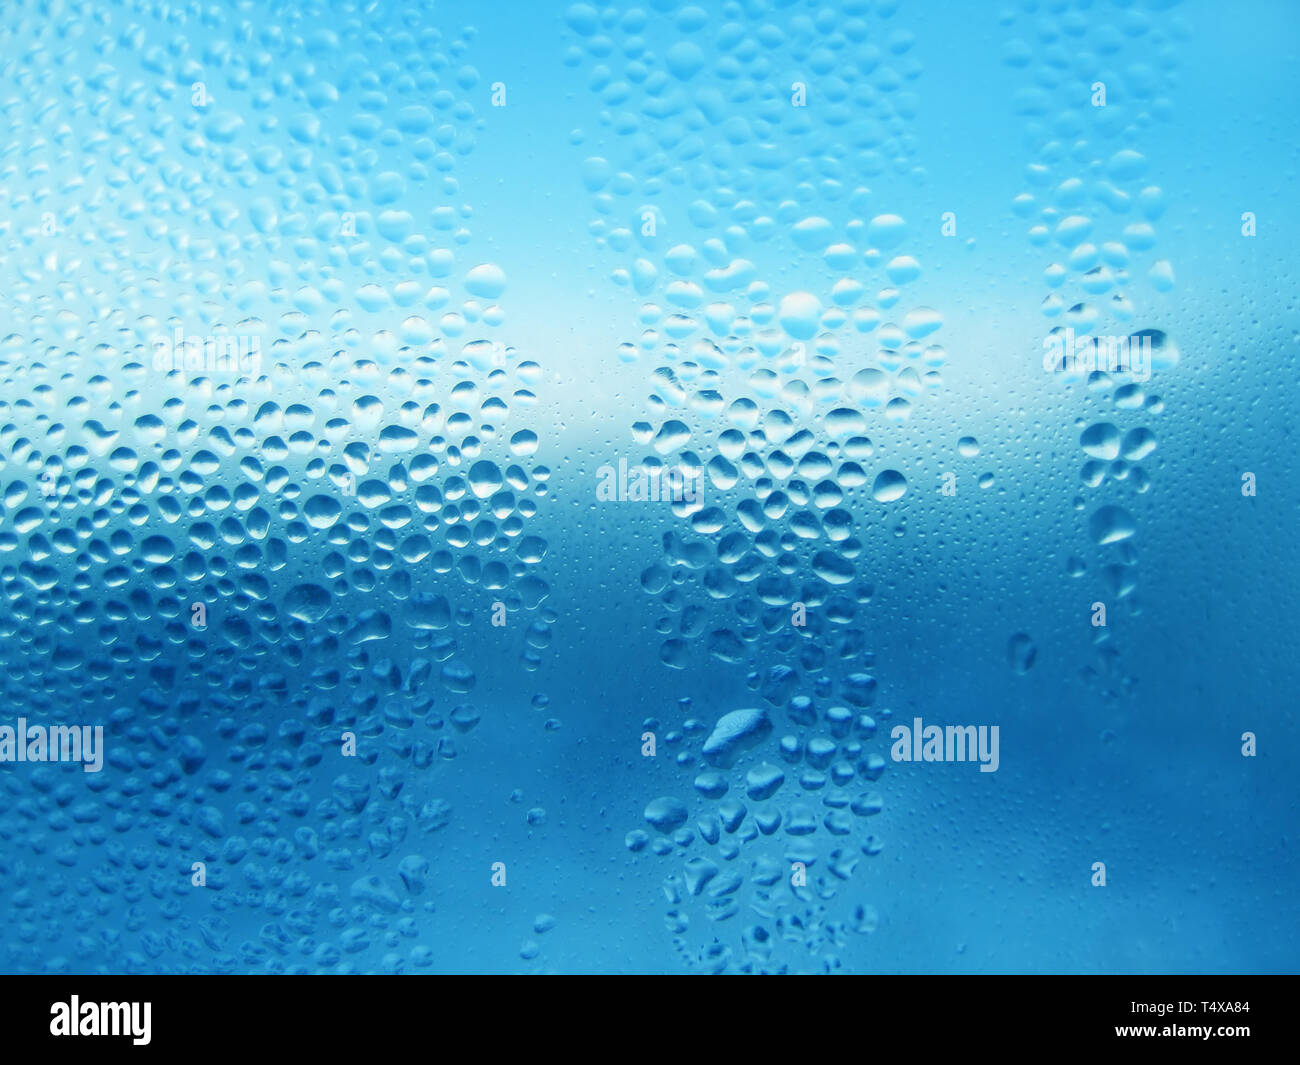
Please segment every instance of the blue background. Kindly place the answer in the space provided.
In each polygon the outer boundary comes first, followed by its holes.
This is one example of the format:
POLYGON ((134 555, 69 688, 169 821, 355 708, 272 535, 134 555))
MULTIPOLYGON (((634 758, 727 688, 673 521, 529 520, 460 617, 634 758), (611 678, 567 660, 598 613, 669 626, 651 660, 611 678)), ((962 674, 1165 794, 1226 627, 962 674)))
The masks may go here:
POLYGON ((0 969, 7 972, 1251 972, 1296 970, 1295 519, 1297 44, 1295 4, 759 2, 618 5, 297 3, 81 5, 10 0, 0 16, 0 642, 4 719, 104 725, 108 759, 102 774, 70 766, 0 765, 0 969), (728 488, 705 479, 703 525, 663 503, 599 503, 598 469, 621 460, 712 461, 747 399, 766 435, 742 443, 767 469, 728 488), (1180 353, 1121 407, 1122 378, 1088 381, 1043 371, 1043 340, 1054 326, 1104 335, 1161 329, 1180 353), (724 775, 747 823, 708 842, 720 804, 697 789, 704 739, 725 712, 763 707, 774 732, 724 775), (1001 767, 890 761, 888 729, 919 716, 928 723, 999 725, 1001 767), (175 328, 260 337, 260 375, 167 375, 151 368, 152 342, 175 328), (796 502, 747 527, 741 502, 791 488, 777 452, 801 428, 841 481, 836 507, 796 502), (829 737, 836 705, 873 717, 875 736, 833 737, 847 783, 817 786, 808 762, 782 762, 779 740, 829 737), (1086 479, 1082 432, 1098 422, 1154 434, 1156 450, 1086 479), (863 286, 846 315, 780 324, 785 296, 810 292, 828 312, 844 278, 863 286), (880 339, 914 307, 936 310, 943 326, 892 360, 880 339), (826 414, 845 406, 862 414, 861 482, 826 414), (1108 504, 1129 511, 1134 535, 1098 545, 1088 519, 1108 504), (644 809, 661 796, 686 806, 681 835, 656 831, 644 809), (749 800, 746 773, 779 764, 787 779, 772 800, 749 800), (848 384, 860 371, 883 367, 888 411, 848 384), (756 570, 739 581, 717 548, 735 533, 756 570), (879 502, 871 486, 885 469, 907 478, 902 499, 879 502), (691 436, 664 456, 648 440, 670 419, 691 436), (753 332, 709 325, 708 304, 726 302, 753 332), (1023 632, 1037 649, 1031 669, 1013 669, 1007 645, 1023 632), (850 550, 821 523, 837 507, 852 517, 850 550), (449 521, 473 494, 475 476, 487 496, 472 519, 449 521), (892 281, 894 257, 913 256, 919 276, 892 281), (782 814, 782 827, 746 838, 761 813, 782 814), (860 818, 841 805, 864 795, 882 808, 860 818), (480 263, 500 267, 506 285, 476 283, 480 263), (792 602, 809 604, 807 629, 790 626, 792 602), (792 861, 807 862, 808 887, 789 885, 792 861), (739 259, 738 283, 705 275, 739 259), (819 551, 852 577, 832 585, 819 551))

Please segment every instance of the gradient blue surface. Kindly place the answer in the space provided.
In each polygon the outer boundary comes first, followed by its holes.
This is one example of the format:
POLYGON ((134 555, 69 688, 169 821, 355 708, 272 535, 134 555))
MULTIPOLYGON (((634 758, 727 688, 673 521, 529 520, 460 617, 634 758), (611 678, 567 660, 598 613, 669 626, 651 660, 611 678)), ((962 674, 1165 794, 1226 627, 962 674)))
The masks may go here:
POLYGON ((1293 972, 1298 968, 1294 604, 1297 594, 1297 96, 1300 13, 1293 3, 1089 1, 962 5, 871 0, 602 4, 9 2, 0 11, 0 645, 5 725, 102 727, 103 769, 0 757, 0 970, 7 972, 1293 972), (923 723, 999 729, 998 767, 894 759, 893 728, 923 723), (1151 373, 1059 373, 1043 355, 1067 327, 1078 337, 1157 336, 1151 373), (604 499, 599 488, 620 463, 690 470, 697 503, 604 499), (182 336, 242 338, 256 365, 162 363, 182 336), (741 709, 751 730, 734 758, 718 757, 718 722, 741 709))

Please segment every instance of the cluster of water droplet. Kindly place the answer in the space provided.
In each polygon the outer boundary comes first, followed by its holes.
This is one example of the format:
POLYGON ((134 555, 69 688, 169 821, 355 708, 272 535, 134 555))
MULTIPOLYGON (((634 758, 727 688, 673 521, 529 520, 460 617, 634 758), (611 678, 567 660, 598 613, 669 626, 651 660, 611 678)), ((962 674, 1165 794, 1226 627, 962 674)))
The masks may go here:
POLYGON ((429 835, 448 823, 452 806, 432 791, 433 770, 480 719, 470 698, 478 674, 457 633, 499 605, 519 619, 518 662, 532 670, 550 639, 544 539, 527 531, 549 480, 533 429, 508 426, 533 406, 541 367, 499 340, 505 273, 466 257, 470 215, 454 172, 476 141, 475 69, 465 61, 473 29, 446 36, 418 13, 341 0, 280 11, 145 2, 85 12, 24 4, 1 18, 0 123, 7 144, 0 187, 0 260, 10 281, 0 298, 15 330, 0 340, 0 586, 4 700, 33 718, 66 721, 109 704, 107 770, 98 776, 48 768, 0 775, 0 895, 10 916, 6 970, 69 967, 43 940, 48 927, 97 928, 79 947, 121 969, 395 970, 433 965, 436 947, 426 924, 429 835), (193 916, 192 863, 206 864, 208 917, 193 916), (66 872, 34 876, 49 852, 66 872), (356 758, 340 758, 344 733, 356 737, 356 758))
POLYGON ((911 34, 893 23, 891 6, 850 1, 812 13, 776 5, 729 3, 711 15, 691 5, 661 5, 662 14, 573 5, 566 16, 577 37, 573 62, 591 59, 590 88, 602 102, 603 154, 589 156, 581 172, 595 211, 591 232, 614 255, 613 280, 639 297, 638 334, 618 351, 622 360, 652 365, 647 417, 631 426, 646 467, 677 466, 699 485, 700 495, 672 504, 685 528, 663 535, 663 557, 642 572, 642 588, 660 603, 661 660, 696 677, 724 662, 746 669, 746 685, 767 708, 744 711, 772 732, 768 713, 784 718, 788 731, 759 743, 745 772, 706 767, 693 747, 710 733, 684 700, 681 721, 662 723, 679 768, 695 772, 693 801, 662 795, 645 809, 649 829, 630 832, 628 847, 684 856, 666 883, 669 928, 685 957, 711 971, 835 967, 848 925, 868 931, 867 906, 847 925, 824 910, 862 857, 881 848, 863 820, 882 806, 871 786, 885 767, 873 745, 874 664, 861 613, 874 591, 862 565, 867 525, 907 493, 905 475, 878 459, 869 432, 873 418, 905 423, 919 398, 941 387, 945 350, 931 338, 943 323, 939 312, 906 299, 907 287, 922 275, 903 218, 880 207, 864 180, 911 167, 907 120, 915 106, 911 34), (723 940, 726 920, 742 912, 767 918, 723 940), (689 946, 690 909, 707 914, 703 946, 689 946), (798 289, 776 279, 773 272, 799 274, 798 289), (808 871, 806 885, 790 875, 795 862, 808 871))
MULTIPOLYGON (((1158 225, 1165 209, 1166 193, 1147 179, 1148 161, 1136 147, 1144 130, 1172 112, 1168 92, 1175 74, 1180 21, 1164 14, 1171 2, 1157 0, 1099 14, 1088 5, 1061 5, 1049 11, 1007 13, 1003 62, 1026 77, 1013 99, 1014 112, 1023 118, 1032 157, 1025 171, 1027 188, 1013 199, 1013 211, 1026 223, 1029 242, 1054 256, 1042 275, 1049 292, 1040 306, 1059 356, 1049 369, 1071 384, 1083 386, 1089 412, 1078 419, 1082 492, 1074 501, 1077 511, 1088 511, 1087 528, 1101 580, 1095 599, 1137 613, 1134 498, 1150 490, 1147 460, 1158 444, 1149 422, 1164 409, 1152 376, 1176 367, 1179 357, 1175 343, 1160 329, 1134 328, 1147 292, 1165 293, 1174 287, 1173 264, 1159 256, 1158 225), (1091 352, 1085 345, 1090 337, 1101 341, 1091 352)), ((1117 674, 1116 650, 1108 645, 1110 626, 1089 629, 1097 645, 1097 664, 1084 667, 1086 677, 1097 677, 1107 693, 1130 687, 1133 678, 1117 674)), ((1089 562, 1072 554, 1065 565, 1070 577, 1084 576, 1089 562)))

